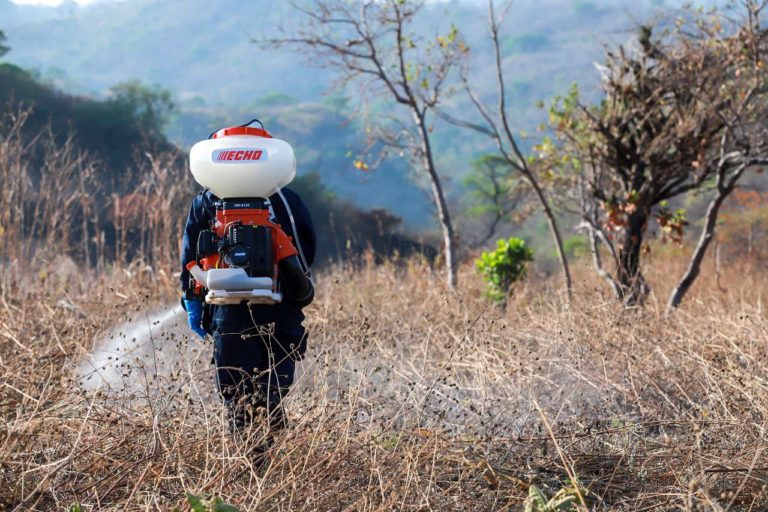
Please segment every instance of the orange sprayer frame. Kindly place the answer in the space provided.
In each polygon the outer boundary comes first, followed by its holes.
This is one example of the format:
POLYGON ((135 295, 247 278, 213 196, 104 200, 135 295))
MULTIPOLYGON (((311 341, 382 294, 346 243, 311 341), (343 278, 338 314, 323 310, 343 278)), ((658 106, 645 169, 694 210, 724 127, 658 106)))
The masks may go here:
MULTIPOLYGON (((273 265, 272 278, 276 283, 278 274, 278 263, 284 259, 298 254, 291 237, 284 232, 280 225, 269 220, 269 209, 231 209, 229 210, 217 210, 214 231, 217 237, 225 236, 228 226, 238 221, 243 225, 264 226, 270 229, 273 242, 273 265)), ((204 271, 216 268, 227 268, 226 262, 220 261, 220 254, 214 254, 200 259, 200 264, 204 271)))

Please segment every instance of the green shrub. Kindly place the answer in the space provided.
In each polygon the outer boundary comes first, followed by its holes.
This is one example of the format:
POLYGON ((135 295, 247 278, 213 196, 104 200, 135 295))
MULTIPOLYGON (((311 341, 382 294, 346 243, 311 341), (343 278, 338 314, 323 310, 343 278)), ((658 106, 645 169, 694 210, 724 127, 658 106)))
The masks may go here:
POLYGON ((528 262, 533 261, 533 251, 529 248, 524 240, 512 236, 507 240, 497 240, 497 250, 490 252, 483 252, 476 262, 477 269, 483 276, 488 286, 487 296, 498 303, 505 303, 513 284, 525 276, 528 262))

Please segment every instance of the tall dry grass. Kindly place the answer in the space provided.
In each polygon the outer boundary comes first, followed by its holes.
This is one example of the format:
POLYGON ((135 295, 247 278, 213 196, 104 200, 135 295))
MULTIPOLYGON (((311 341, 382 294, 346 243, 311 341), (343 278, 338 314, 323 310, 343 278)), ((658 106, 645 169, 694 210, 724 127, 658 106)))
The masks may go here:
POLYGON ((117 174, 79 149, 74 137, 58 144, 52 132, 30 133, 25 127, 31 111, 22 107, 10 107, 0 115, 0 269, 19 275, 18 262, 45 271, 49 268, 78 266, 101 273, 106 269, 140 263, 167 274, 176 271, 179 246, 178 234, 183 227, 191 193, 195 188, 182 156, 176 152, 155 155, 137 148, 133 166, 117 174))
MULTIPOLYGON (((57 290, 42 282, 22 301, 6 295, 0 307, 0 328, 3 380, 0 403, 4 424, 0 445, 0 498, 9 510, 59 510, 77 501, 87 510, 184 510, 184 492, 219 495, 246 510, 521 510, 530 482, 552 494, 574 474, 586 492, 585 501, 594 510, 765 510, 768 467, 765 440, 768 333, 762 309, 765 280, 761 272, 726 271, 727 292, 704 280, 684 308, 670 320, 663 317, 661 304, 636 311, 621 310, 584 268, 574 302, 566 305, 546 283, 529 283, 504 310, 488 305, 470 268, 464 270, 462 290, 450 294, 428 267, 415 263, 326 272, 320 278, 318 299, 307 312, 312 333, 310 356, 298 366, 297 383, 287 401, 291 425, 271 451, 272 463, 267 469, 254 468, 247 451, 260 440, 229 436, 213 388, 208 346, 192 351, 183 330, 153 340, 155 363, 124 368, 135 388, 84 392, 78 384, 80 364, 100 331, 174 299, 173 287, 148 273, 121 287, 124 299, 109 290, 124 280, 119 273, 61 304, 57 290)), ((652 277, 659 287, 680 266, 673 260, 652 277)))

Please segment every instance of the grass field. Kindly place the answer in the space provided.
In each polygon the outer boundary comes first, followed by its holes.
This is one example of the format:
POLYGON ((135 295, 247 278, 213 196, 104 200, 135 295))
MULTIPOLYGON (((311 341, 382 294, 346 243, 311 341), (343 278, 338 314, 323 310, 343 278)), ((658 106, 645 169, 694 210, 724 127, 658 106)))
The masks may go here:
POLYGON ((765 277, 754 264, 733 265, 717 280, 705 274, 682 309, 669 320, 662 316, 665 293, 683 263, 671 258, 648 277, 657 290, 644 310, 626 311, 616 305, 587 268, 579 267, 575 299, 569 305, 556 288, 557 279, 534 278, 519 288, 506 310, 487 304, 471 267, 463 268, 459 293, 447 292, 438 273, 417 262, 326 271, 320 276, 318 298, 306 313, 312 331, 309 355, 297 368, 297 382, 287 402, 291 424, 271 451, 272 464, 267 469, 254 467, 247 452, 260 435, 238 440, 229 435, 213 388, 210 348, 188 337, 183 316, 169 314, 147 339, 133 341, 127 326, 160 321, 151 315, 175 303, 174 279, 136 266, 99 277, 78 277, 5 269, 0 296, 0 505, 9 510, 64 510, 76 503, 84 510, 190 510, 184 495, 217 496, 243 510, 522 510, 531 484, 550 496, 578 481, 578 508, 609 510, 767 510, 768 456, 766 452, 768 326, 763 309, 765 277), (111 376, 100 387, 90 382, 86 364, 110 338, 126 335, 123 344, 116 344, 111 376))

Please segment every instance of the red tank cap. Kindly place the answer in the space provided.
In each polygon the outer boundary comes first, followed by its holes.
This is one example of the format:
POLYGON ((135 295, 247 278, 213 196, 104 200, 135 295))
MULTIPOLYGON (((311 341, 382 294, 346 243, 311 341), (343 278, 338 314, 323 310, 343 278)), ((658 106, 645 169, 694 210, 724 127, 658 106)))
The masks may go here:
POLYGON ((240 126, 239 126, 220 129, 212 135, 212 139, 216 139, 221 137, 230 136, 243 135, 272 138, 271 134, 264 129, 248 126, 246 127, 240 126))

